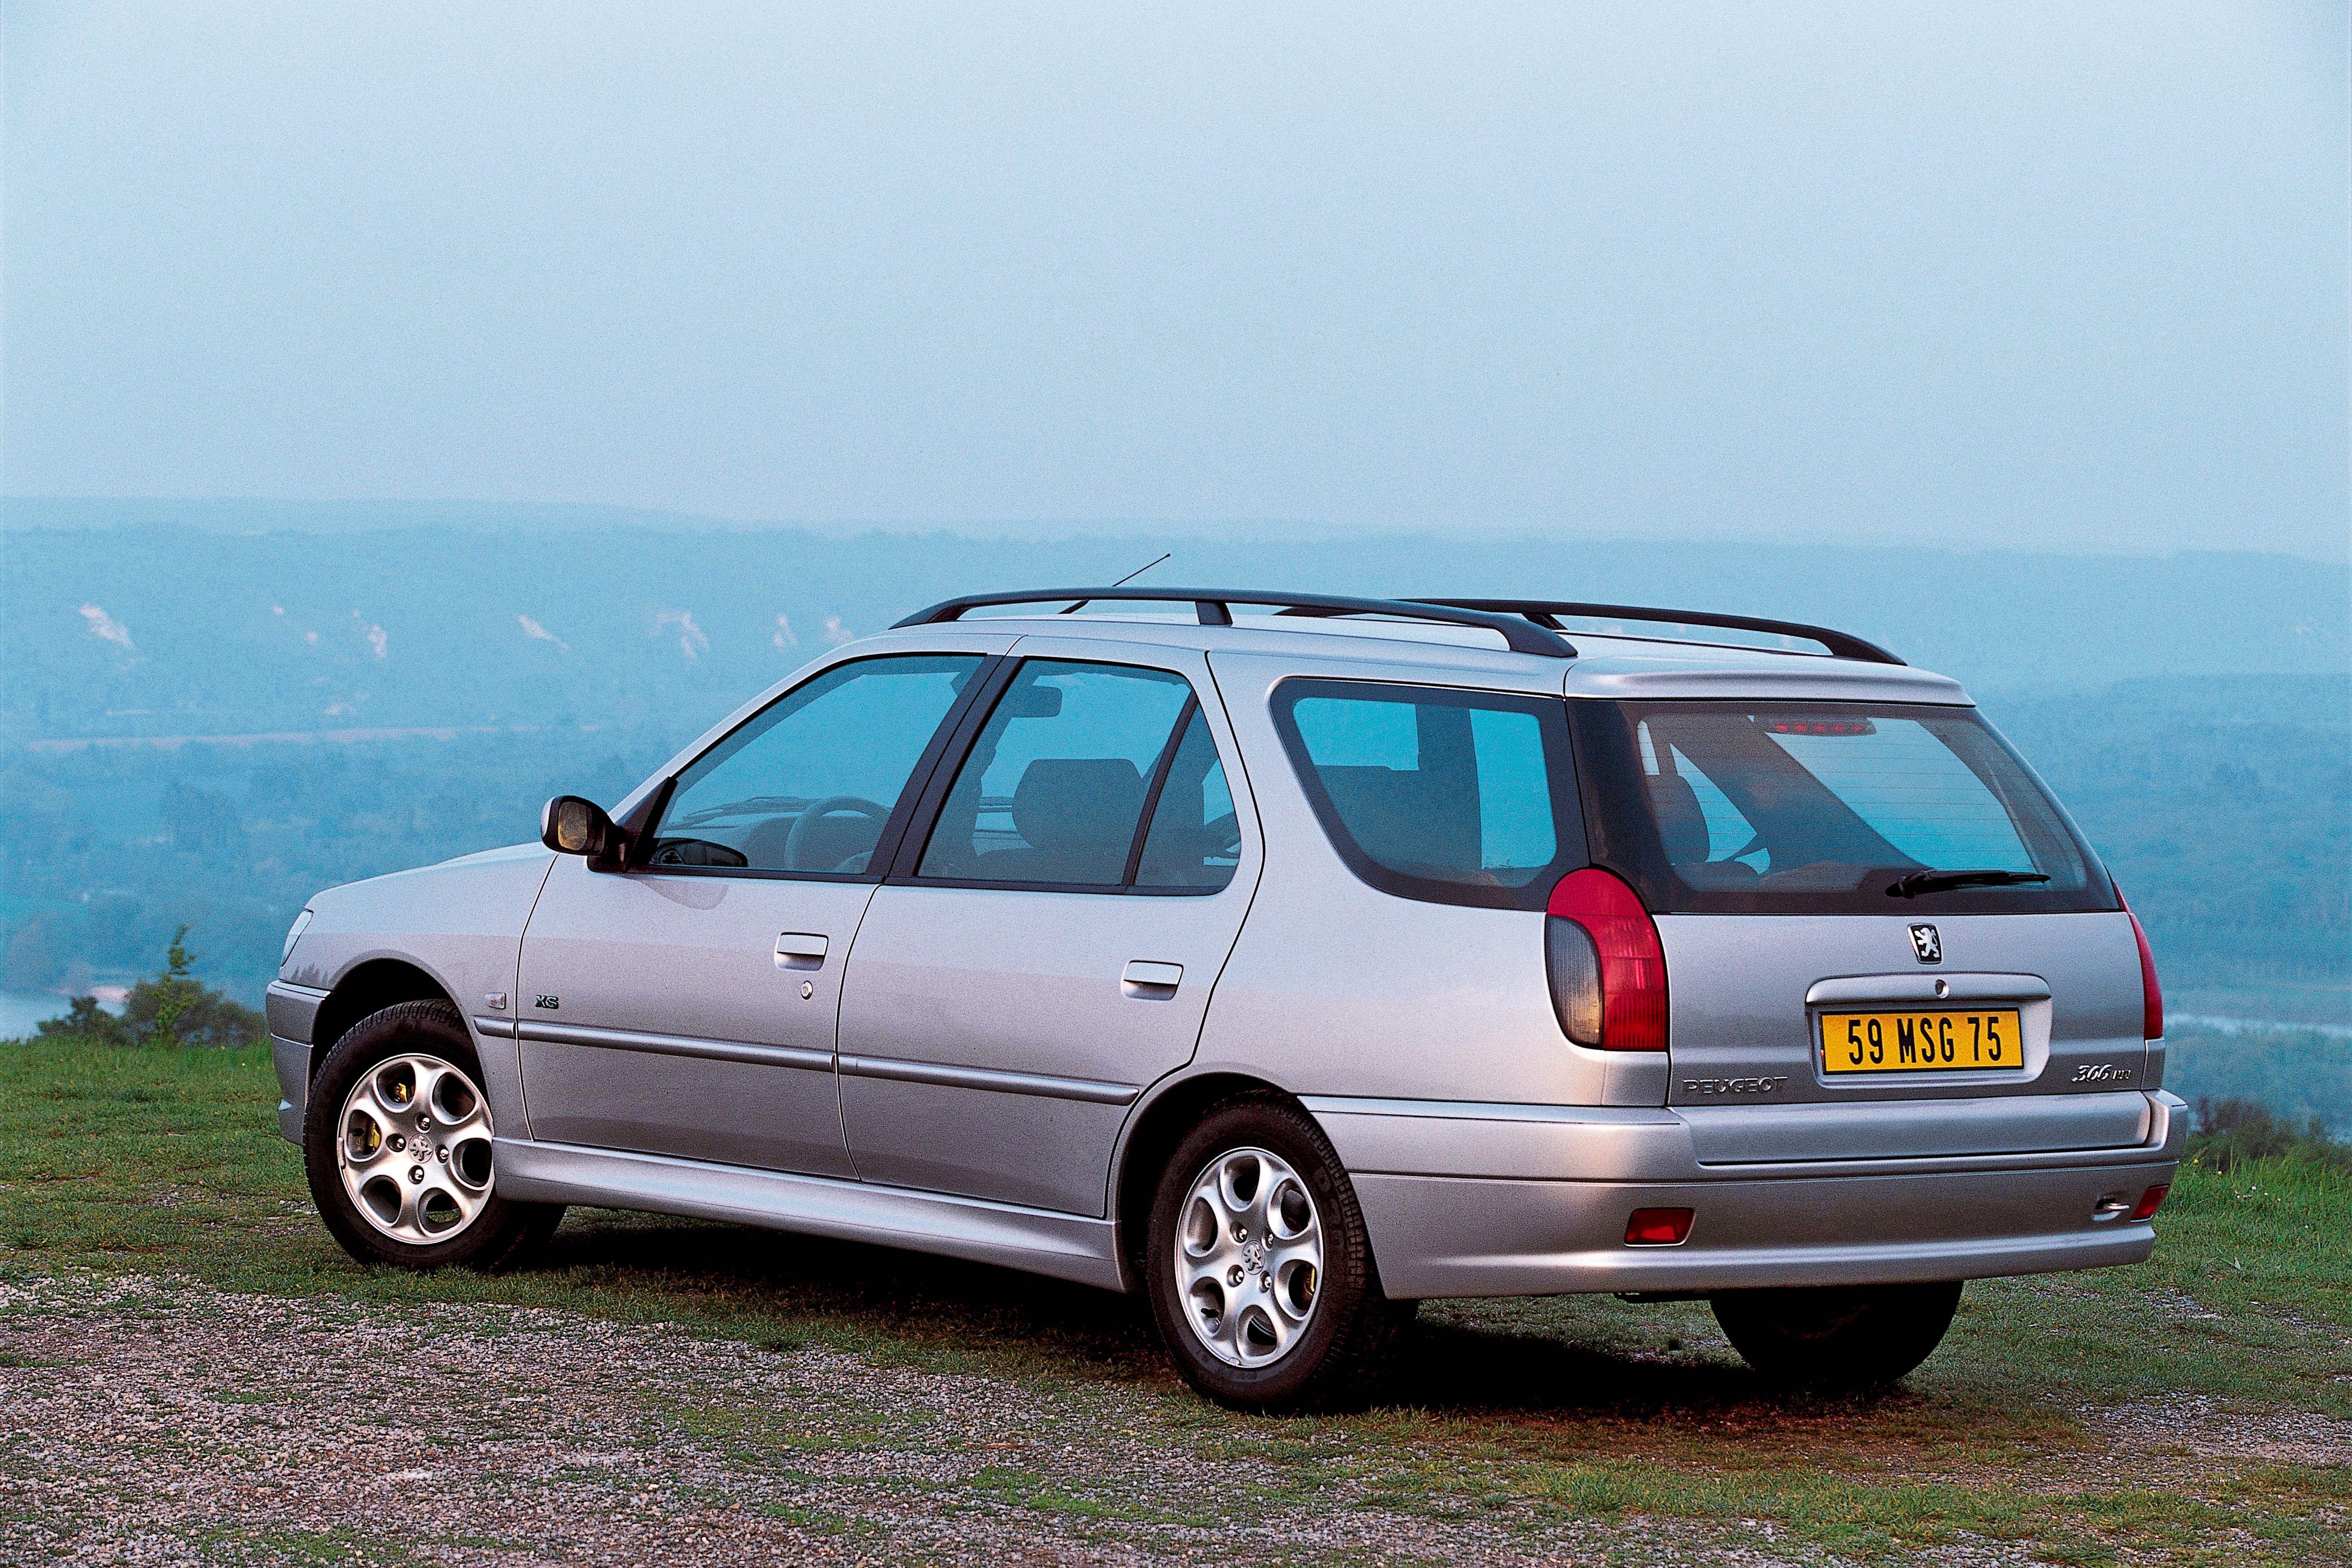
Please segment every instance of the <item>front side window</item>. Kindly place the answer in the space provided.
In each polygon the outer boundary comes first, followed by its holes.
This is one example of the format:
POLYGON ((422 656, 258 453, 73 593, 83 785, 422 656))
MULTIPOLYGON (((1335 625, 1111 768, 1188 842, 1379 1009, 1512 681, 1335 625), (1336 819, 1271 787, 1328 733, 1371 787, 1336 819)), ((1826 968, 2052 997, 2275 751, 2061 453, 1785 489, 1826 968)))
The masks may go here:
POLYGON ((1591 721, 1580 720, 1611 860, 1637 869, 1646 902, 1654 910, 1895 913, 1929 905, 1953 913, 2113 908, 2095 861, 2039 784, 1971 709, 1843 703, 1763 704, 1677 701, 1643 704, 1589 704, 1591 721))
POLYGON ((1558 699, 1348 681, 1293 680, 1279 687, 1274 706, 1277 727, 1326 832, 1352 869, 1372 885, 1409 898, 1493 907, 1540 909, 1561 875, 1586 863, 1562 703, 1558 699))
POLYGON ((835 667, 781 698, 681 772, 656 827, 649 867, 863 874, 913 770, 984 658, 976 654, 883 657, 835 667))
POLYGON ((1209 810, 1213 743, 1184 759, 1179 721, 1197 712, 1189 681, 1174 672, 1142 668, 1034 659, 1024 664, 998 700, 947 795, 916 874, 928 879, 1112 889, 1133 884, 1142 824, 1155 791, 1167 795, 1170 776, 1184 765, 1183 784, 1169 805, 1168 851, 1155 875, 1165 880, 1190 870, 1180 863, 1197 852, 1207 867, 1211 820, 1205 816, 1192 827, 1188 813, 1209 810))

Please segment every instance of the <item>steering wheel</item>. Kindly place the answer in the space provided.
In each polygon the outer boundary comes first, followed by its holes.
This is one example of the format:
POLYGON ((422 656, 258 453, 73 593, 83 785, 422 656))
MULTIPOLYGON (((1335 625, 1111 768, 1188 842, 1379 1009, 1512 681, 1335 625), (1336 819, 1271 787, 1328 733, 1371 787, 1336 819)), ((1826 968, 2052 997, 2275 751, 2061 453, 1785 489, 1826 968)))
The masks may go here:
POLYGON ((804 866, 803 858, 814 825, 827 816, 845 813, 867 816, 875 822, 877 834, 889 816, 889 808, 861 797, 836 795, 817 800, 802 810, 787 836, 783 848, 783 858, 789 868, 795 869, 831 869, 804 866))

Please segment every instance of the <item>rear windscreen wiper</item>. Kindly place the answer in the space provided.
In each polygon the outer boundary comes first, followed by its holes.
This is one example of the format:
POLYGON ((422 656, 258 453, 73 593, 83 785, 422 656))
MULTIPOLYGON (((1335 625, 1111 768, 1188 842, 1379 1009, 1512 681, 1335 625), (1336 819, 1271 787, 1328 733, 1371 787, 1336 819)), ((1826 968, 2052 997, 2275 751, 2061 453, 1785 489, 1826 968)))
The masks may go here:
POLYGON ((1886 889, 1887 895, 1910 899, 1921 894, 1979 886, 1991 887, 2044 883, 2052 879, 2049 875, 1994 868, 1914 871, 1902 876, 1886 889))

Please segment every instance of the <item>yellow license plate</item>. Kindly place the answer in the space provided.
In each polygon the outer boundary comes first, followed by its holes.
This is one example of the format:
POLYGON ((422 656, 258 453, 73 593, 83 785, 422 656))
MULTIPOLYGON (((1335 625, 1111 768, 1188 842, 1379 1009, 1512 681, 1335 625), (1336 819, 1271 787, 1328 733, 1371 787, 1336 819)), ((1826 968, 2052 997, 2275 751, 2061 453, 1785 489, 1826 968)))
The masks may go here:
POLYGON ((2016 1009, 1971 1009, 1917 1012, 1826 1013, 1822 1016, 1822 1062, 1824 1074, 1840 1074, 2006 1069, 2024 1068, 2020 1014, 2016 1009))

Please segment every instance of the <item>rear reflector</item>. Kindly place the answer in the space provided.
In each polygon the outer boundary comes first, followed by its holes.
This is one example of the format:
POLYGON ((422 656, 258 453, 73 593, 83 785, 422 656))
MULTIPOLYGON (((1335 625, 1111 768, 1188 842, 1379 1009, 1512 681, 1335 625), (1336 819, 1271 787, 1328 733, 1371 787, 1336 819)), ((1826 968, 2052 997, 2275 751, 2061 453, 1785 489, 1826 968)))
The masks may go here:
POLYGON ((2168 1194, 2169 1184, 2151 1186, 2143 1193, 2128 1217, 2129 1222, 2137 1222, 2149 1219, 2158 1211, 2168 1194))
POLYGON ((1677 1245, 1685 1241, 1690 1230, 1695 1211, 1687 1208, 1645 1208, 1633 1211, 1629 1219, 1625 1234, 1625 1244, 1639 1246, 1677 1245))
POLYGON ((1578 1044, 1615 1050, 1665 1050, 1669 1040, 1665 964, 1657 929, 1633 889, 1615 875, 1595 867, 1571 872, 1554 888, 1548 903, 1547 958, 1556 1013, 1566 1036, 1578 1044))
POLYGON ((2151 950, 2143 928, 2130 910, 2118 887, 2115 885, 2116 896, 2130 920, 2137 948, 2143 991, 2143 1039, 2155 1040, 2164 1037, 2164 1007, 2160 985, 2151 950))

